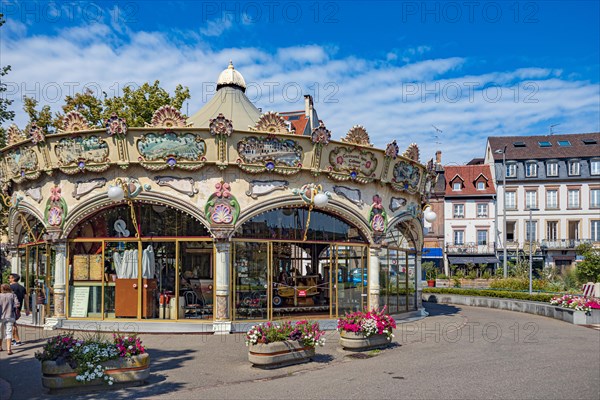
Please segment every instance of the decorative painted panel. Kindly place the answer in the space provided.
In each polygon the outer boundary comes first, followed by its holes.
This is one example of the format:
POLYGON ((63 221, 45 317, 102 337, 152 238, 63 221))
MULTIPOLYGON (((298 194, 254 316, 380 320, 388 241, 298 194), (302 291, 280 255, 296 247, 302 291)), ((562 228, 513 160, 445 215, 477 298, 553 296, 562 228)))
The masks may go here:
POLYGON ((17 177, 23 178, 30 175, 31 172, 37 171, 38 167, 38 159, 34 150, 30 147, 20 147, 5 154, 5 158, 8 170, 12 177, 17 177))
POLYGON ((72 138, 62 138, 55 147, 55 152, 58 158, 60 165, 68 165, 72 163, 79 162, 80 160, 98 163, 109 162, 108 157, 109 153, 108 144, 97 136, 89 136, 83 137, 80 136, 72 138))
POLYGON ((329 155, 329 163, 330 177, 337 180, 356 180, 361 183, 367 183, 374 179, 374 173, 377 167, 378 162, 376 157, 373 152, 352 147, 339 146, 334 148, 329 155))
POLYGON ((205 141, 199 136, 191 133, 177 133, 168 131, 162 134, 152 133, 143 135, 137 142, 137 148, 140 154, 139 161, 145 168, 153 170, 160 170, 168 167, 172 169, 176 167, 184 169, 193 170, 201 168, 205 164, 206 145, 205 141))
POLYGON ((285 174, 292 174, 298 172, 302 166, 301 162, 303 153, 302 147, 295 141, 290 139, 280 139, 273 137, 258 137, 252 136, 245 138, 237 144, 237 148, 239 156, 238 163, 241 169, 247 172, 254 173, 269 171, 285 174))
POLYGON ((417 166, 405 161, 400 161, 394 165, 393 172, 393 177, 391 185, 396 191, 407 191, 411 193, 416 193, 419 188, 419 184, 421 177, 421 172, 417 166))

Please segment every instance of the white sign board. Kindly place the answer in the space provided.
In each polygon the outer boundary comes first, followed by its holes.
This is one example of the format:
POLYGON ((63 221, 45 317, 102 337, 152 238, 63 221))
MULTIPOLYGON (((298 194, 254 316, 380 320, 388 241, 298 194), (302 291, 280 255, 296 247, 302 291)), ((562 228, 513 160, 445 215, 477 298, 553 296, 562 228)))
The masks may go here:
POLYGON ((90 291, 90 286, 78 286, 73 288, 73 293, 71 307, 70 311, 71 317, 87 317, 90 291))

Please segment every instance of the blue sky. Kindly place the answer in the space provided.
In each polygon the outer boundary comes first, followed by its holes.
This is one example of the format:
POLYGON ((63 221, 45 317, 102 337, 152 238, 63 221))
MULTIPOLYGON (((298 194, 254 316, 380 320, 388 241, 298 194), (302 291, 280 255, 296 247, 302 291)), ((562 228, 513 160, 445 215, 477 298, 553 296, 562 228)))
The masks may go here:
POLYGON ((182 111, 196 112, 211 95, 216 78, 231 58, 249 84, 248 95, 263 110, 287 111, 303 108, 302 94, 313 94, 320 117, 338 140, 355 124, 364 125, 376 146, 382 147, 395 138, 403 149, 414 141, 420 145, 423 162, 441 147, 444 163, 463 163, 482 155, 487 136, 547 134, 552 124, 555 134, 600 131, 599 47, 600 29, 600 9, 597 1, 468 1, 446 2, 399 1, 286 2, 282 1, 226 2, 96 1, 20 2, 0 0, 7 23, 0 31, 0 65, 12 65, 13 70, 5 79, 18 114, 15 122, 22 128, 27 122, 21 110, 21 96, 34 96, 57 112, 65 95, 87 86, 99 93, 118 94, 123 85, 158 80, 170 91, 179 83, 190 87, 192 98, 182 111), (433 124, 442 131, 437 136, 433 124))

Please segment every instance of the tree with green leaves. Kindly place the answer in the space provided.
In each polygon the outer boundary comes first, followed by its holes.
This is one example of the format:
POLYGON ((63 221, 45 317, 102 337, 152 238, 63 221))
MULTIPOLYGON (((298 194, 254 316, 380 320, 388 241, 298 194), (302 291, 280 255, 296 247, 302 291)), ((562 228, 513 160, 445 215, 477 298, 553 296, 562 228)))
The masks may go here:
POLYGON ((29 117, 29 123, 25 129, 27 131, 32 123, 34 123, 43 130, 44 133, 48 134, 54 132, 54 121, 52 117, 51 110, 49 105, 44 105, 38 112, 37 107, 39 102, 34 98, 24 96, 23 101, 23 108, 25 112, 29 117))
POLYGON ((54 124, 57 129, 62 129, 62 120, 65 114, 71 111, 76 111, 83 115, 92 127, 100 127, 103 122, 103 118, 104 106, 102 101, 96 97, 91 89, 87 88, 83 93, 77 93, 73 96, 67 96, 65 99, 65 103, 62 107, 64 114, 56 113, 54 124))
POLYGON ((580 283, 595 282, 600 282, 600 249, 594 248, 592 244, 588 243, 582 243, 577 248, 577 253, 583 257, 583 260, 577 263, 577 268, 576 270, 578 279, 580 283))
POLYGON ((104 106, 103 119, 106 120, 114 113, 120 117, 126 119, 128 126, 139 126, 143 127, 146 123, 150 123, 154 112, 163 105, 170 105, 180 110, 184 102, 190 98, 189 89, 179 84, 176 86, 174 96, 170 96, 168 92, 159 86, 160 82, 157 80, 152 85, 145 83, 136 89, 130 86, 123 88, 123 96, 104 99, 104 106))

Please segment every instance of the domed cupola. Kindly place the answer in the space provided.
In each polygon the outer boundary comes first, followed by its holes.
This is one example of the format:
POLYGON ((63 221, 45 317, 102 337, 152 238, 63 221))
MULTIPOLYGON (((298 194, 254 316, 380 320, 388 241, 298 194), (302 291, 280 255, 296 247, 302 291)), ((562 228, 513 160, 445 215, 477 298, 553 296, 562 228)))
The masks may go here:
POLYGON ((220 73, 217 82, 217 90, 218 90, 224 87, 236 87, 245 92, 246 88, 246 84, 244 79, 240 72, 235 69, 231 60, 228 67, 220 73))

